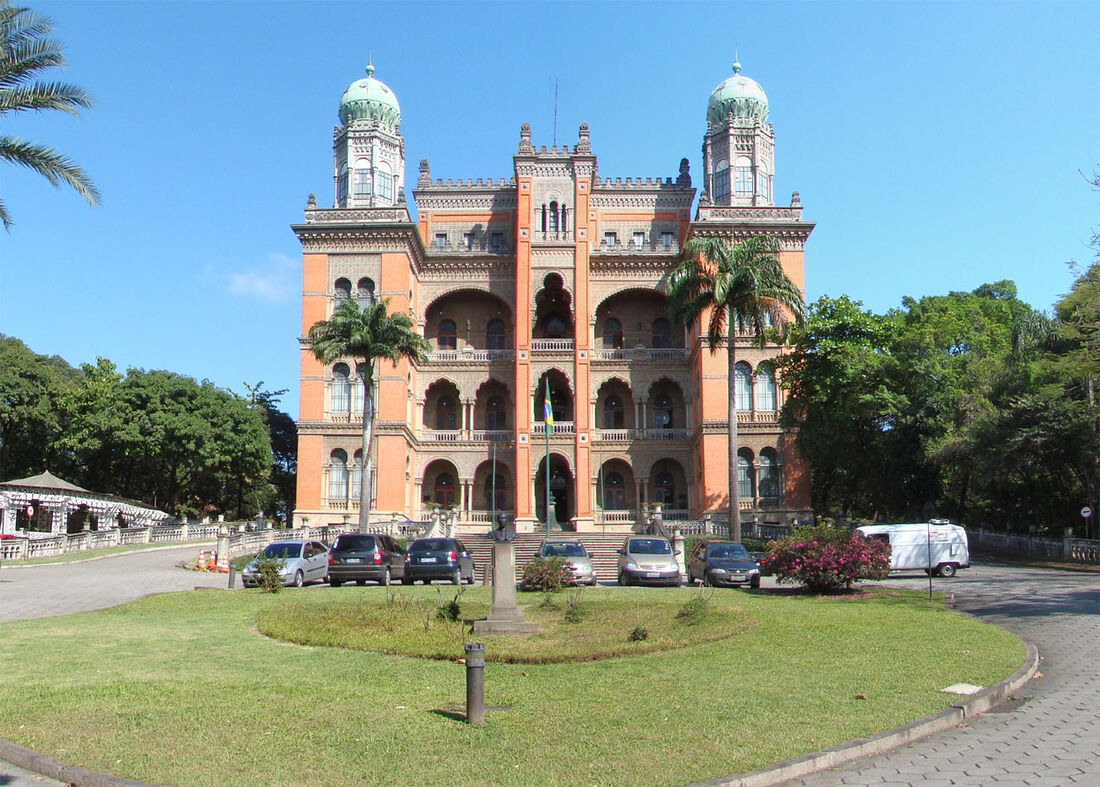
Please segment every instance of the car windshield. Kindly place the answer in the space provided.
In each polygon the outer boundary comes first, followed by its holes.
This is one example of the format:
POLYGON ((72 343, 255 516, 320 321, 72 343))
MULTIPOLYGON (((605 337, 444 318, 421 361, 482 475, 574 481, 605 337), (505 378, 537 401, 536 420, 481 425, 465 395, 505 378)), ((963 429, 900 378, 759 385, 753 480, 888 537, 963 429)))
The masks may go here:
POLYGON ((302 547, 301 543, 291 542, 280 542, 268 545, 262 552, 263 557, 269 559, 282 559, 300 556, 302 547))
POLYGON ((579 557, 587 556, 585 549, 580 543, 567 542, 555 543, 547 542, 543 544, 541 555, 546 556, 579 557))
POLYGON ((370 535, 348 534, 342 534, 337 539, 333 548, 335 550, 372 550, 376 548, 376 541, 375 537, 370 535))
POLYGON ((452 550, 452 543, 447 539, 420 539, 412 543, 407 551, 413 553, 417 553, 439 551, 447 551, 452 550))
POLYGON ((752 559, 748 552, 742 545, 736 544, 714 544, 708 548, 708 556, 712 558, 721 559, 752 559))
POLYGON ((672 551, 668 540, 659 539, 632 539, 629 543, 628 552, 635 554, 671 554, 672 551))

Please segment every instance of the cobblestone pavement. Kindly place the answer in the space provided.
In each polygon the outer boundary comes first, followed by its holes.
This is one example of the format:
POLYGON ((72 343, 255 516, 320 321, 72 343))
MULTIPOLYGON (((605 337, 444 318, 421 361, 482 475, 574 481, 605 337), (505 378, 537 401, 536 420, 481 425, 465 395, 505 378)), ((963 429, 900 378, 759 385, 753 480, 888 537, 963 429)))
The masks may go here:
MULTIPOLYGON (((1010 630, 1038 646, 1041 673, 1018 691, 1016 697, 952 730, 931 737, 910 746, 786 783, 816 787, 836 785, 919 785, 923 787, 942 785, 1037 785, 1100 784, 1100 575, 986 562, 959 573, 953 580, 934 579, 934 589, 955 592, 957 607, 1010 630)), ((927 588, 927 577, 892 579, 887 583, 920 589, 927 588)))

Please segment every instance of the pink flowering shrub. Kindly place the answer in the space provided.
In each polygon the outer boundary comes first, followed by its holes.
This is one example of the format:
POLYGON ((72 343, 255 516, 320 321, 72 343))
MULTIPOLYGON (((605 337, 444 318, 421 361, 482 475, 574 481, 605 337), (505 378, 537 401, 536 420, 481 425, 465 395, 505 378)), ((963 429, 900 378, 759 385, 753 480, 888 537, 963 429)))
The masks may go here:
POLYGON ((814 593, 834 593, 851 588, 854 582, 860 580, 879 580, 888 577, 890 550, 889 545, 880 541, 864 538, 856 533, 821 525, 801 528, 792 535, 773 542, 763 558, 763 565, 776 576, 778 582, 800 583, 814 593))

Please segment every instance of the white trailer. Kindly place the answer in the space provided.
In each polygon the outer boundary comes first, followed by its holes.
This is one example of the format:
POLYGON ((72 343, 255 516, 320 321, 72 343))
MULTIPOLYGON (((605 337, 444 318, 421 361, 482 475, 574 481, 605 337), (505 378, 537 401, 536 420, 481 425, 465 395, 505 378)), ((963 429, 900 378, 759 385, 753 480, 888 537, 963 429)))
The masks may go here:
POLYGON ((918 570, 929 571, 944 577, 953 577, 959 568, 968 568, 970 564, 967 534, 963 527, 945 522, 935 520, 929 523, 870 525, 855 528, 862 536, 888 542, 891 548, 890 571, 918 570))

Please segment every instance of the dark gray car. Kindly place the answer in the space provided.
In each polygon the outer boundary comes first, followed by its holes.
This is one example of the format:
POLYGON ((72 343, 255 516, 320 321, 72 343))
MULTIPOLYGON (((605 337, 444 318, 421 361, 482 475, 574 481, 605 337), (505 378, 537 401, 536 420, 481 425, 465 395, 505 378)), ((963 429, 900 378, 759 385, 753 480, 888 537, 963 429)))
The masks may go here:
POLYGON ((475 565, 472 557, 460 540, 449 538, 425 538, 415 540, 409 545, 405 558, 405 572, 402 580, 404 584, 411 584, 418 579, 428 585, 433 579, 450 580, 455 586, 464 581, 470 584, 474 582, 475 565))
POLYGON ((329 554, 328 561, 329 585, 339 587, 343 582, 354 581, 363 586, 368 580, 387 586, 391 581, 403 578, 405 574, 405 551, 387 534, 374 534, 345 533, 338 536, 329 554))
POLYGON ((692 551, 687 562, 688 581, 693 584, 697 578, 705 584, 720 586, 746 585, 753 588, 758 588, 760 584, 760 566, 743 545, 734 542, 722 541, 709 542, 705 541, 698 543, 692 551))

